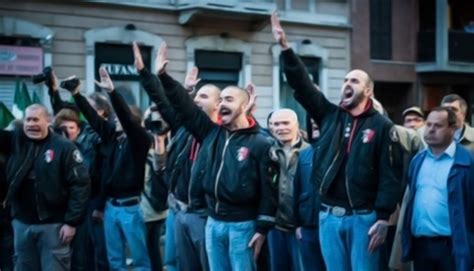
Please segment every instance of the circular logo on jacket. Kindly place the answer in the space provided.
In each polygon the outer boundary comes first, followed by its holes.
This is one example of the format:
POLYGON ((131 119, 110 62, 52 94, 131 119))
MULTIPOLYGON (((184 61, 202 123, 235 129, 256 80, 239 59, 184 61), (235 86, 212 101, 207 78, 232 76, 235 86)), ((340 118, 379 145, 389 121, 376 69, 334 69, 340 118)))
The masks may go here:
POLYGON ((237 160, 240 162, 246 159, 247 159, 247 158, 249 154, 249 149, 246 147, 241 147, 238 151, 237 160))
POLYGON ((78 163, 82 163, 83 161, 82 155, 81 154, 79 150, 75 150, 73 153, 73 160, 78 163))

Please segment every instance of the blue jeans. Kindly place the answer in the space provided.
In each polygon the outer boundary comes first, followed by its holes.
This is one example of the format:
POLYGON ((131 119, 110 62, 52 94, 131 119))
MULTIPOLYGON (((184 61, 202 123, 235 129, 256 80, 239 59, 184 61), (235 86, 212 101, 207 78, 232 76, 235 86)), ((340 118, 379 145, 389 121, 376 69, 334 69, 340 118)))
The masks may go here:
POLYGON ((302 261, 302 270, 309 271, 322 271, 326 270, 321 250, 319 239, 318 228, 303 227, 301 231, 302 238, 297 241, 302 261))
POLYGON ((267 236, 268 244, 270 255, 270 266, 272 271, 287 271, 289 270, 298 271, 302 270, 302 261, 297 242, 295 231, 290 231, 288 232, 277 229, 273 229, 269 231, 267 236))
POLYGON ((176 252, 178 270, 208 271, 209 267, 207 257, 205 242, 205 226, 207 217, 194 213, 187 213, 179 210, 176 214, 174 224, 176 252))
POLYGON ((255 221, 233 222, 226 222, 215 220, 210 217, 208 217, 205 230, 205 236, 206 248, 209 262, 210 270, 213 271, 231 270, 238 271, 244 270, 248 271, 252 271, 256 270, 256 263, 253 258, 253 249, 248 247, 249 242, 255 233, 256 225, 255 221))
POLYGON ((133 263, 133 270, 149 271, 151 269, 146 240, 146 229, 139 204, 131 206, 118 207, 111 204, 110 201, 107 201, 104 217, 104 225, 106 244, 110 270, 128 270, 126 263, 126 256, 125 252, 127 246, 131 255, 133 263))
POLYGON ((177 271, 177 260, 175 240, 174 232, 174 228, 175 212, 170 208, 169 208, 165 223, 165 236, 164 259, 164 264, 166 267, 167 271, 177 271))
POLYGON ((368 251, 369 239, 368 232, 370 228, 376 221, 376 213, 373 211, 367 214, 359 214, 339 217, 331 214, 326 211, 319 212, 320 237, 322 253, 328 270, 335 271, 379 271, 380 247, 371 253, 368 251))

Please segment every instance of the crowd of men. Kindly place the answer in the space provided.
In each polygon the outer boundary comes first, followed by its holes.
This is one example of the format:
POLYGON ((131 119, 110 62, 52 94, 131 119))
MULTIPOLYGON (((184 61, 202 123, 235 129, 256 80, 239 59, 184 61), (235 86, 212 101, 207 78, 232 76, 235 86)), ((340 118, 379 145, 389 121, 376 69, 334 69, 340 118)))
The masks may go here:
POLYGON ((284 71, 296 99, 307 111, 307 120, 300 120, 292 109, 279 109, 269 114, 266 130, 255 119, 256 87, 228 86, 221 90, 215 85, 205 84, 198 89, 198 69, 192 68, 182 85, 165 70, 168 63, 165 42, 160 48, 156 61, 157 72, 145 69, 138 44, 132 44, 141 84, 153 103, 143 116, 137 108, 127 105, 104 68, 99 69, 100 81, 95 82, 108 96, 96 92, 88 97, 81 95, 81 83, 73 76, 60 85, 72 94, 73 104, 60 99, 58 80, 53 71, 46 79, 54 117, 44 105, 34 104, 27 108, 23 119, 0 131, 0 194, 2 202, 0 233, 0 270, 169 270, 191 271, 264 270, 281 271, 320 270, 472 270, 474 261, 474 130, 465 122, 468 106, 464 99, 454 93, 444 97, 439 107, 433 108, 426 117, 419 107, 410 107, 403 112, 404 126, 393 124, 374 95, 374 84, 369 75, 361 70, 351 70, 345 77, 341 87, 341 100, 338 105, 331 103, 311 81, 300 58, 291 49, 277 15, 272 14, 272 30, 275 41, 280 45, 284 71), (307 131, 300 130, 301 121, 306 122, 307 131), (164 249, 161 239, 164 230, 164 249))

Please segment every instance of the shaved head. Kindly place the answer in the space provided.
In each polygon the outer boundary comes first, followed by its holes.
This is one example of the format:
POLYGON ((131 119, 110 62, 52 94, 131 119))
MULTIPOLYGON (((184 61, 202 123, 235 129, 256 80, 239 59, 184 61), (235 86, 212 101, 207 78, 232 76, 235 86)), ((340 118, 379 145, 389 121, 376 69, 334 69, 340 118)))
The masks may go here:
POLYGON ((212 84, 206 84, 199 89, 196 94, 194 98, 194 103, 202 110, 212 119, 216 122, 219 102, 221 90, 216 86, 212 84))
POLYGON ((227 127, 233 127, 238 122, 242 123, 245 118, 246 121, 246 114, 245 109, 249 102, 249 96, 248 92, 244 89, 240 88, 236 86, 227 86, 221 93, 220 98, 219 113, 221 117, 222 124, 227 127))

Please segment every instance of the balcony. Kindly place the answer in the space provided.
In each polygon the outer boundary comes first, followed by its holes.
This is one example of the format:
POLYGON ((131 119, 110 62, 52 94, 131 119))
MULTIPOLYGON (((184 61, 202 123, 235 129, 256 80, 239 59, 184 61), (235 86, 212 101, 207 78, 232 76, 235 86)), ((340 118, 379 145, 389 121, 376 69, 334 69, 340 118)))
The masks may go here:
POLYGON ((425 31, 418 33, 418 54, 417 58, 418 62, 417 67, 417 71, 422 72, 445 71, 448 72, 463 72, 474 73, 474 50, 472 50, 472 46, 474 43, 474 33, 470 33, 457 30, 450 30, 448 33, 448 46, 438 46, 439 49, 444 51, 437 52, 437 41, 435 31, 425 31))
POLYGON ((219 23, 232 22, 252 30, 257 30, 269 23, 269 16, 274 10, 278 10, 280 18, 283 22, 288 22, 344 28, 350 28, 350 1, 346 0, 138 0, 134 1, 122 0, 84 0, 84 2, 132 6, 166 10, 177 11, 179 15, 179 23, 183 25, 196 25, 210 23, 219 23))

